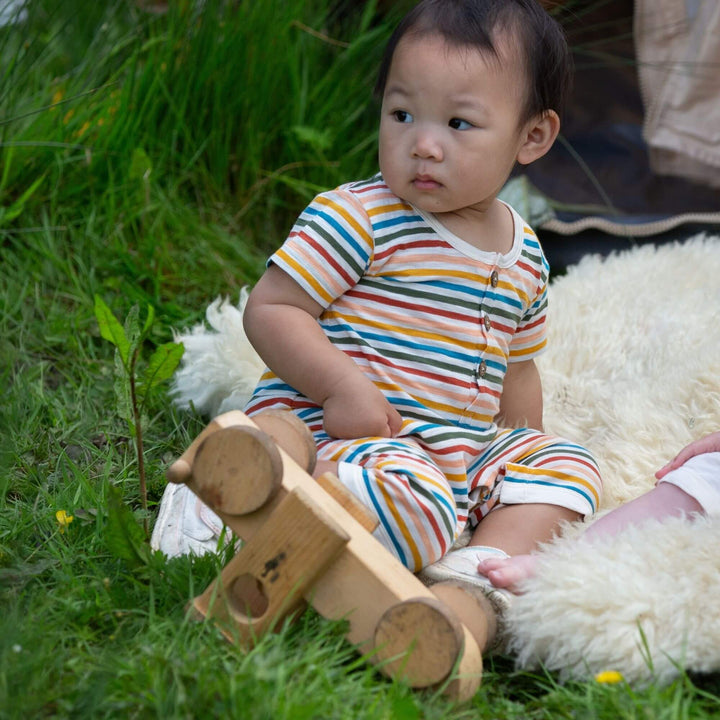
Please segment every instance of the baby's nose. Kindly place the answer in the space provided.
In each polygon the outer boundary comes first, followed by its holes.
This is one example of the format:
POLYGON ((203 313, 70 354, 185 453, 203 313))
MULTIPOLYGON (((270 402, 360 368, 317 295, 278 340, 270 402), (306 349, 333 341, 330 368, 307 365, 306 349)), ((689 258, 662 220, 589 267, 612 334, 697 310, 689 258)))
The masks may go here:
POLYGON ((441 144, 436 134, 429 130, 423 129, 419 129, 416 136, 413 151, 413 156, 424 159, 432 159, 438 161, 442 159, 443 153, 441 144))

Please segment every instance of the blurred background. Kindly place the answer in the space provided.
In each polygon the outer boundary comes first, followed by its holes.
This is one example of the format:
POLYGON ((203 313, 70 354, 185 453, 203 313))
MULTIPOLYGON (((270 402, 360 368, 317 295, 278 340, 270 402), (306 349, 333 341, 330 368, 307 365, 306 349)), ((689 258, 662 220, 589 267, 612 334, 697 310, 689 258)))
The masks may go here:
MULTIPOLYGON (((226 243, 248 251, 225 258, 236 269, 223 272, 224 283, 251 282, 258 268, 255 260, 280 243, 293 218, 315 192, 374 172, 377 105, 371 93, 378 58, 391 27, 414 2, 346 0, 263 0, 262 4, 236 0, 118 1, 0 0, 0 50, 4 71, 0 79, 0 229, 6 242, 41 227, 53 227, 69 241, 91 216, 94 230, 123 249, 135 244, 145 260, 165 254, 197 223, 203 236, 214 226, 222 238, 214 252, 226 252, 226 243)), ((685 174, 656 161, 647 142, 649 115, 684 110, 689 118, 720 92, 718 3, 699 0, 569 0, 543 3, 565 28, 575 58, 576 78, 560 139, 548 156, 523 171, 523 179, 508 196, 538 229, 557 270, 589 251, 604 252, 650 238, 659 242, 720 224, 718 135, 705 139, 716 147, 705 173, 685 174), (679 79, 700 87, 701 102, 668 99, 667 86, 679 79)))

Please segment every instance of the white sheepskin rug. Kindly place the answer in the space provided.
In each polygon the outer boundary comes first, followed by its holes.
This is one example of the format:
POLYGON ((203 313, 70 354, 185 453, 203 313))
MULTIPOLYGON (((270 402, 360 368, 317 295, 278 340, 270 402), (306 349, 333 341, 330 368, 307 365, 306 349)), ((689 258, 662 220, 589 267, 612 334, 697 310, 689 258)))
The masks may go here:
POLYGON ((249 399, 265 366, 249 342, 243 328, 243 312, 249 291, 243 287, 236 307, 228 299, 218 298, 206 309, 206 318, 209 328, 202 324, 198 324, 188 332, 176 334, 175 341, 183 344, 185 349, 181 365, 174 375, 171 393, 177 406, 182 409, 192 408, 209 419, 231 410, 242 410, 249 399))
MULTIPOLYGON (((549 349, 539 362, 544 385, 546 430, 580 441, 596 455, 605 484, 604 511, 652 489, 655 471, 693 439, 720 429, 720 238, 699 236, 682 243, 642 247, 606 258, 587 257, 552 284, 549 349)), ((720 520, 691 521, 682 519, 634 527, 612 539, 578 541, 572 532, 544 549, 538 575, 526 583, 526 594, 518 598, 508 619, 513 635, 511 644, 521 667, 532 668, 541 664, 565 678, 587 678, 603 671, 620 671, 628 682, 638 685, 672 680, 682 671, 720 671, 720 520)))
MULTIPOLYGON (((690 441, 720 428, 720 238, 701 235, 682 243, 643 246, 608 257, 588 256, 550 285, 549 347, 538 363, 543 378, 546 430, 583 443, 596 455, 605 483, 604 512, 653 488, 653 473, 690 441)), ((706 672, 720 669, 720 520, 678 520, 633 527, 614 539, 578 540, 579 523, 569 528, 565 535, 542 549, 539 574, 527 583, 526 593, 518 598, 510 614, 511 646, 522 668, 544 666, 566 678, 586 678, 607 670, 619 671, 630 683, 668 682, 684 670, 706 672)), ((207 323, 176 337, 186 348, 183 364, 174 378, 173 394, 179 407, 193 407, 208 416, 243 407, 263 367, 241 330, 245 293, 237 306, 219 298, 207 310, 207 323)))
POLYGON ((663 684, 675 679, 682 669, 698 672, 720 671, 720 521, 701 518, 694 522, 674 518, 661 523, 656 521, 628 529, 612 539, 562 539, 540 554, 539 575, 526 582, 526 591, 512 607, 507 619, 512 635, 510 646, 520 667, 534 668, 541 664, 548 669, 560 671, 561 678, 586 679, 604 671, 619 671, 627 682, 640 687, 652 682, 663 684))

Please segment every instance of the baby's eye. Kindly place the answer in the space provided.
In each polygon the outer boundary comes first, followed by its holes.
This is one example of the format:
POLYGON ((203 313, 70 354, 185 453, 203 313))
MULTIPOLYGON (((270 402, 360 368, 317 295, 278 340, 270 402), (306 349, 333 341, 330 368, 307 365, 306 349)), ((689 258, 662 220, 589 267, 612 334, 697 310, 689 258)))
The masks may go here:
POLYGON ((402 110, 397 110, 392 113, 395 118, 397 122, 406 123, 410 123, 413 119, 411 114, 406 111, 402 110))
POLYGON ((467 130, 473 127, 471 123, 465 120, 458 118, 452 118, 448 123, 451 128, 458 130, 467 130))

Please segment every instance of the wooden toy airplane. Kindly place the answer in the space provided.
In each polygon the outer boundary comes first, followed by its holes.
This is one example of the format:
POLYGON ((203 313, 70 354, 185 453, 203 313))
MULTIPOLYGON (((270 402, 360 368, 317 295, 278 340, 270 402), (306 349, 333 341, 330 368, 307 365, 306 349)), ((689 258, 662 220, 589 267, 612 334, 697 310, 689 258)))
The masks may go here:
POLYGON ((291 412, 271 411, 249 418, 237 410, 215 417, 167 472, 168 481, 186 483, 244 543, 212 585, 192 603, 199 615, 216 619, 228 639, 248 643, 309 602, 324 618, 348 620, 347 638, 386 674, 417 688, 445 685, 445 693, 461 701, 476 693, 482 678, 482 652, 493 644, 497 630, 495 612, 482 593, 460 584, 440 583, 427 588, 371 535, 378 521, 331 473, 314 480, 315 448, 309 429, 291 412))

